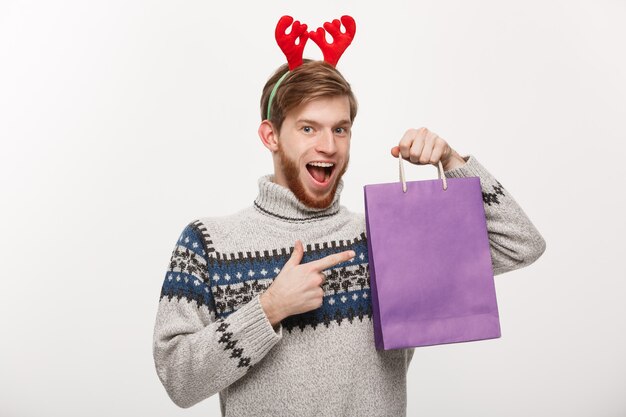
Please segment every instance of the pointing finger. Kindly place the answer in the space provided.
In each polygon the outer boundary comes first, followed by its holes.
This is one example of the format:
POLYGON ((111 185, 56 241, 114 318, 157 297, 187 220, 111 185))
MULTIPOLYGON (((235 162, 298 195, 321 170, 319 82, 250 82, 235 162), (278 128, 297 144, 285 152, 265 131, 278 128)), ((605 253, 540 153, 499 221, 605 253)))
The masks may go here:
POLYGON ((332 254, 320 259, 312 261, 308 263, 317 270, 321 271, 336 265, 354 258, 355 254, 354 250, 349 250, 343 252, 332 254))

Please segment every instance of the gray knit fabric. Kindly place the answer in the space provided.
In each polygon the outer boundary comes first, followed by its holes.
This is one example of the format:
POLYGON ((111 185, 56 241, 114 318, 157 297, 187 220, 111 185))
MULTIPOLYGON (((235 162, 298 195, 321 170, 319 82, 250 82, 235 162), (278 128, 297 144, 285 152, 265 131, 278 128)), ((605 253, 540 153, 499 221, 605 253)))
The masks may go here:
MULTIPOLYGON (((289 189, 272 182, 272 174, 258 178, 259 192, 252 205, 232 215, 200 218, 188 223, 175 245, 161 291, 154 331, 153 352, 157 374, 172 401, 185 409, 219 392, 222 416, 406 416, 406 374, 415 349, 376 351, 374 341, 364 214, 352 212, 339 203, 343 182, 339 184, 334 202, 326 209, 314 209, 304 206, 289 189), (274 330, 261 307, 258 296, 266 290, 290 256, 297 238, 305 245, 302 264, 349 248, 356 251, 355 258, 325 271, 324 302, 319 309, 286 318, 274 330)), ((446 177, 480 176, 495 275, 530 265, 545 251, 545 241, 510 194, 472 155, 467 155, 465 165, 445 172, 446 177)))

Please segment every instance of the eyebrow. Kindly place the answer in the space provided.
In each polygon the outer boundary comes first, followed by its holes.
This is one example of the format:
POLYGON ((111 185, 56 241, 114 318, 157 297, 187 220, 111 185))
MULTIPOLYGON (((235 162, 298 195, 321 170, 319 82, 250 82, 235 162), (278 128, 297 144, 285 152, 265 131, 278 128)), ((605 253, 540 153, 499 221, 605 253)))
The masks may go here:
MULTIPOLYGON (((299 119, 295 122, 298 123, 305 123, 313 125, 319 125, 319 123, 312 120, 306 119, 299 119)), ((350 120, 349 120, 344 119, 337 122, 336 125, 351 125, 351 124, 350 120)))

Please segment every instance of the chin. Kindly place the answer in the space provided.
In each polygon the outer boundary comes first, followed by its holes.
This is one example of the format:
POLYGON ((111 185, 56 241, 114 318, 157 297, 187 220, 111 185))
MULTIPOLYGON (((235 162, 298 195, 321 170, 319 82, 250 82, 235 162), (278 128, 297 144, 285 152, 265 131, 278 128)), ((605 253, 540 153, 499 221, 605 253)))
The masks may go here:
POLYGON ((314 208, 326 208, 331 205, 334 199, 336 190, 337 179, 334 171, 326 183, 321 184, 313 179, 305 167, 301 172, 299 179, 299 186, 292 188, 292 190, 298 199, 307 206, 314 208))

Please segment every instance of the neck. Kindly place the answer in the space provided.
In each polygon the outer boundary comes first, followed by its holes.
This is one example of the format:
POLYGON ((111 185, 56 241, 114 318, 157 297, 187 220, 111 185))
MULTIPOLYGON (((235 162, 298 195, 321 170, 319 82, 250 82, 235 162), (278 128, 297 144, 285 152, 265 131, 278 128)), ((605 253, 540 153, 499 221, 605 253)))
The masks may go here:
POLYGON ((259 190, 258 194, 254 202, 254 206, 263 213, 287 221, 298 221, 318 219, 322 219, 337 214, 340 209, 340 195, 343 188, 343 179, 339 180, 332 200, 328 206, 319 208, 310 206, 301 201, 291 189, 284 185, 274 182, 275 178, 275 174, 266 174, 259 178, 258 182, 259 190))

